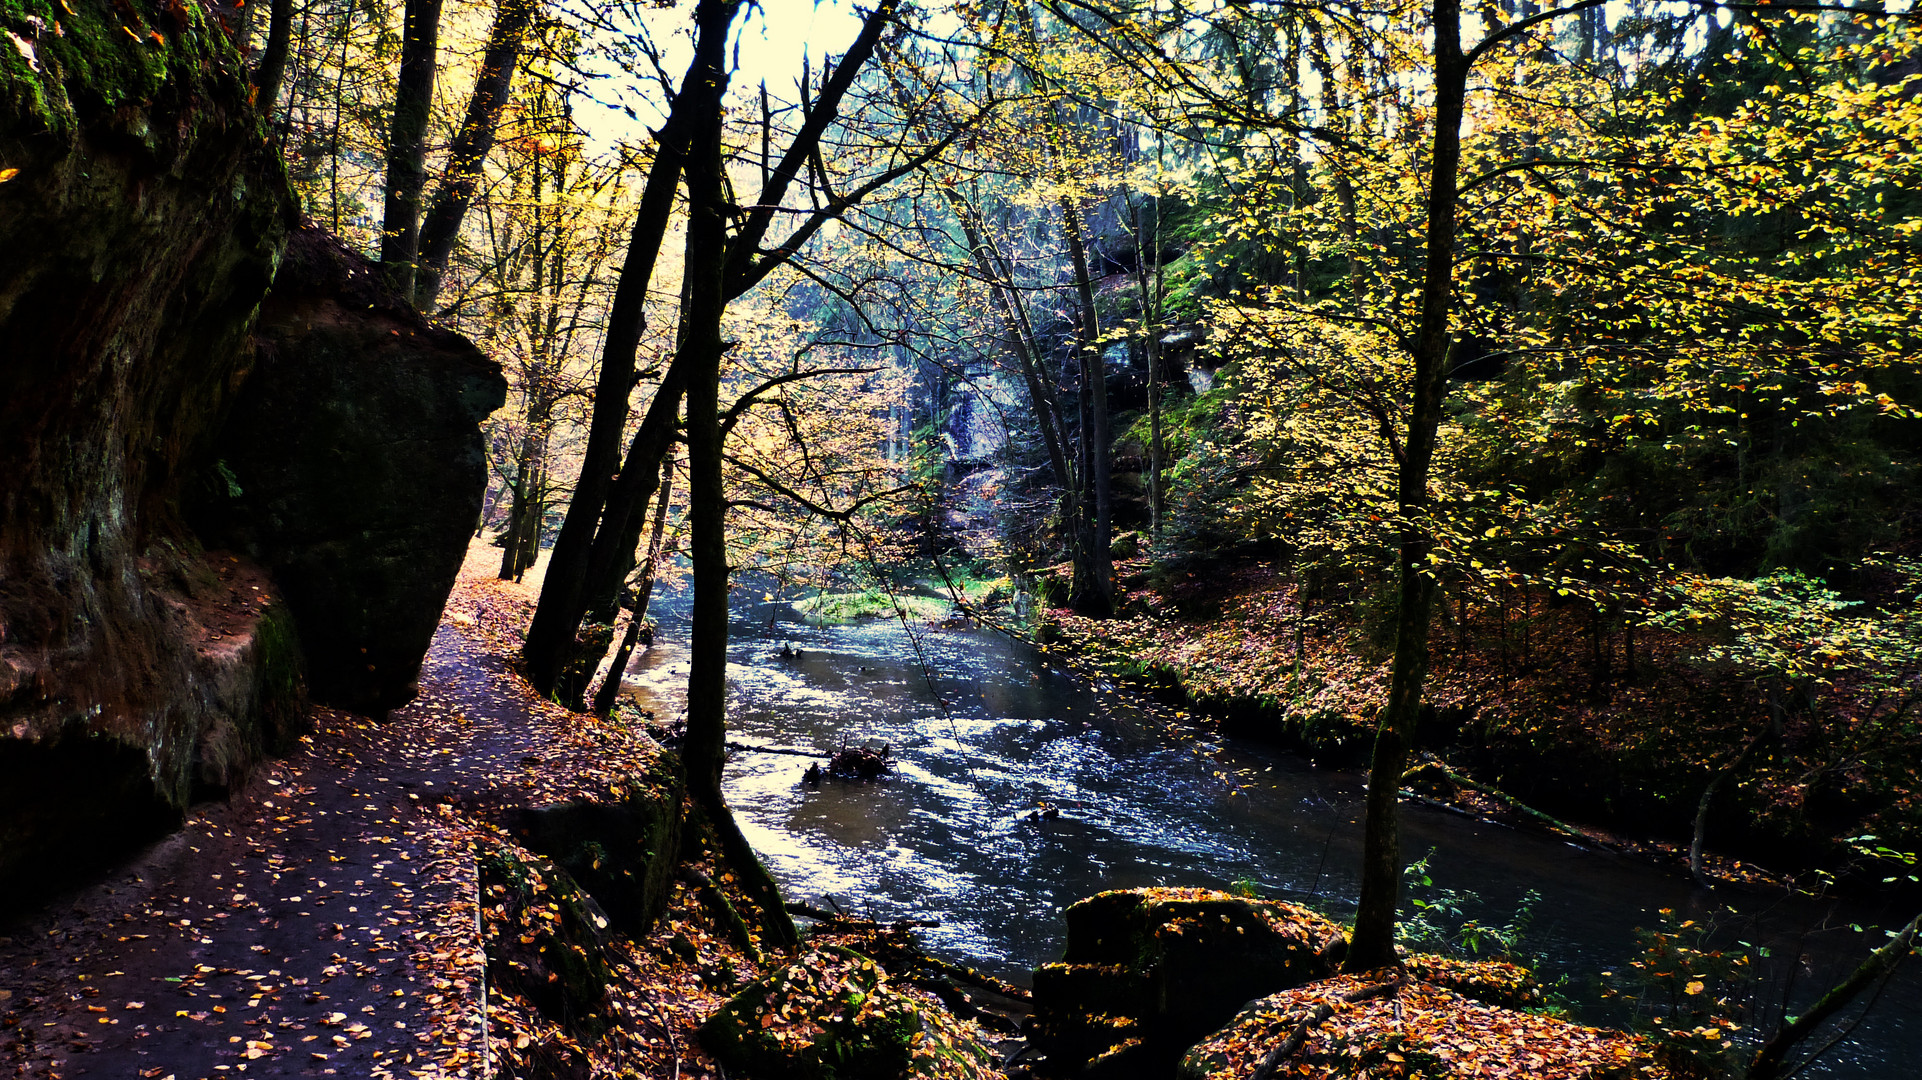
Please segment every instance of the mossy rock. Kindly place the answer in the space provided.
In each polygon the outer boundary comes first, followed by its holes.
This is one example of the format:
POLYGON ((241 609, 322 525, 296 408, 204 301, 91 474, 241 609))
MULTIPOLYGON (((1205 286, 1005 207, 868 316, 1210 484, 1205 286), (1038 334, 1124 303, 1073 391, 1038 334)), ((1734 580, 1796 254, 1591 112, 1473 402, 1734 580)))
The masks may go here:
POLYGON ((598 1038, 609 1028, 611 1008, 609 987, 612 977, 605 949, 610 920, 567 873, 550 861, 510 845, 482 853, 479 861, 480 885, 493 916, 486 930, 487 977, 502 992, 524 996, 539 1012, 582 1041, 598 1038))
POLYGON ((1141 1019, 1155 1012, 1154 986, 1145 974, 1120 965, 1054 963, 1044 965, 1035 972, 1033 993, 1037 1006, 1030 1035, 1035 1045, 1044 1048, 1055 1061, 1088 1062, 1129 1043, 1140 1044, 1141 1019))
POLYGON ((1342 927, 1303 907, 1202 889, 1152 888, 1104 892, 1067 909, 1068 939, 1062 962, 1043 966, 1035 973, 1033 1042, 1062 1070, 1121 1073, 1145 1068, 1141 1061, 1171 1064, 1183 1049, 1220 1025, 1249 1000, 1333 974, 1327 947, 1343 938, 1342 927))
MULTIPOLYGON (((1583 1077, 1592 1080, 1676 1080, 1650 1041, 1618 1031, 1581 1026, 1561 1019, 1494 1006, 1408 973, 1387 970, 1324 980, 1252 1002, 1223 1027, 1192 1048, 1179 1063, 1177 1080, 1241 1080, 1253 1076, 1263 1058, 1301 1028, 1306 1036, 1278 1075, 1315 1080, 1368 1076, 1428 1080, 1459 1080, 1496 1075, 1583 1077), (1390 993, 1374 993, 1359 1001, 1343 1000, 1357 991, 1399 981, 1390 993), (1322 1004, 1331 1012, 1315 1022, 1322 1004)), ((1500 974, 1483 971, 1486 981, 1500 974)))
POLYGON ((648 771, 624 773, 613 781, 606 792, 595 797, 530 808, 515 814, 512 826, 524 845, 553 859, 602 904, 615 925, 630 937, 642 937, 665 911, 682 844, 684 783, 676 760, 664 753, 648 771))
POLYGON ((997 1076, 994 1054, 979 1042, 972 1027, 954 1018, 927 997, 895 987, 874 960, 846 948, 811 951, 749 985, 718 1010, 701 1029, 701 1042, 730 1073, 768 1080, 970 1080, 997 1076))

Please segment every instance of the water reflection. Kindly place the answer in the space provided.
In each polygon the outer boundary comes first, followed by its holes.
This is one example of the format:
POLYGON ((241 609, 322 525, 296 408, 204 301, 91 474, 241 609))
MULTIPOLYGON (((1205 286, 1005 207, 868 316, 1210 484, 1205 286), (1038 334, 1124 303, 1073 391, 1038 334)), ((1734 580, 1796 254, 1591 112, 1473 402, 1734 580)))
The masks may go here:
MULTIPOLYGON (((810 627, 762 610, 736 621, 729 666, 731 740, 826 754, 844 744, 889 744, 899 773, 885 782, 802 784, 805 757, 759 752, 737 753, 726 771, 726 790, 747 834, 792 897, 887 918, 939 919, 922 937, 933 950, 1018 980, 1062 949, 1061 908, 1100 889, 1171 884, 1223 887, 1251 881, 1266 895, 1305 900, 1338 915, 1351 909, 1360 850, 1361 776, 1317 769, 1286 753, 1194 736, 1170 711, 1066 674, 1034 650, 989 633, 913 630, 888 622, 810 627), (1044 804, 1061 809, 1057 821, 1028 820, 1044 804), (784 643, 801 655, 783 659, 784 643)), ((1712 913, 1705 896, 1675 873, 1411 806, 1405 811, 1404 846, 1412 856, 1432 849, 1436 885, 1475 892, 1483 918, 1502 921, 1531 890, 1541 895, 1529 944, 1549 977, 1570 976, 1569 993, 1594 1009, 1594 972, 1624 966, 1635 950, 1633 929, 1654 925, 1663 906, 1700 917, 1712 913)), ((1922 980, 1912 969, 1899 974, 1856 1044, 1811 1074, 1887 1077, 1888 1063, 1922 1050, 1916 1014, 1922 980)), ((674 711, 683 697, 685 631, 669 615, 661 644, 640 659, 629 678, 652 707, 674 711)), ((1875 910, 1839 912, 1764 897, 1716 897, 1763 918, 1759 932, 1792 940, 1820 918, 1899 925, 1908 914, 1875 910)), ((1805 983, 1813 987, 1871 945, 1846 931, 1805 983)))

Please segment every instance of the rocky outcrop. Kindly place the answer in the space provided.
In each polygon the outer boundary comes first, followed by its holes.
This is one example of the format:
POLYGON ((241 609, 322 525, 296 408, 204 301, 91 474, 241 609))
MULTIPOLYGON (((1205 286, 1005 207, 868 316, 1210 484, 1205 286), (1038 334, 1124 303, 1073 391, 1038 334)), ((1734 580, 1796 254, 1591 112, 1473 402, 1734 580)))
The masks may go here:
POLYGON ((1123 1077, 1164 1073, 1186 1048, 1230 1018, 1247 1001, 1332 974, 1344 936, 1340 926, 1306 909, 1280 902, 1255 900, 1204 889, 1148 888, 1105 892, 1076 903, 1065 911, 1069 935, 1062 962, 1044 965, 1035 972, 1032 1040, 1060 1073, 1123 1077))
MULTIPOLYGON (((612 967, 622 961, 611 941, 610 920, 595 901, 560 867, 515 845, 505 844, 482 851, 479 857, 480 886, 488 904, 488 925, 485 933, 488 979, 497 992, 523 996, 548 1020, 563 1027, 575 1041, 592 1041, 606 1032, 612 1018, 612 967)), ((586 1074, 585 1069, 571 1067, 551 1071, 557 1075, 586 1074)))
POLYGON ((1592 1080, 1669 1080, 1694 1070, 1674 1071, 1656 1045, 1643 1038, 1487 1003, 1461 990, 1479 990, 1496 997, 1513 984, 1512 965, 1447 964, 1446 978, 1461 989, 1452 989, 1415 967, 1331 978, 1255 1001, 1185 1055, 1176 1074, 1179 1080, 1251 1080, 1258 1075, 1320 1078, 1371 1076, 1461 1080, 1488 1076, 1580 1077, 1592 1080))
POLYGON ((238 57, 201 8, 138 0, 0 0, 0 314, 0 782, 0 904, 28 900, 49 864, 75 870, 108 843, 165 828, 198 787, 232 784, 256 757, 284 742, 300 709, 291 627, 269 581, 229 555, 209 556, 182 523, 177 501, 247 369, 249 322, 272 277, 293 208, 278 161, 263 148, 238 57))
POLYGON ((464 337, 428 323, 382 281, 372 265, 311 225, 293 235, 256 329, 259 357, 212 452, 215 465, 192 508, 199 531, 269 567, 299 624, 315 700, 362 712, 382 711, 411 699, 421 664, 479 515, 486 477, 484 449, 475 426, 504 401, 505 383, 498 367, 464 337))
POLYGON ((684 806, 685 785, 677 758, 663 754, 650 771, 621 773, 593 795, 511 809, 501 814, 502 821, 526 847, 549 857, 598 900, 617 927, 634 938, 644 935, 667 907, 686 822, 684 806))
POLYGON ((502 397, 500 376, 467 344, 363 298, 330 253, 314 271, 299 249, 270 312, 272 349, 256 351, 253 329, 296 218, 281 163, 256 118, 242 60, 203 6, 159 0, 0 0, 0 590, 0 909, 28 904, 67 876, 172 826, 193 798, 239 784, 255 762, 286 747, 302 728, 305 662, 333 700, 377 708, 406 695, 464 548, 481 496, 481 445, 474 421, 502 397), (213 504, 209 489, 260 513, 218 536, 198 529, 186 506, 213 504), (283 456, 246 457, 252 439, 283 456), (246 503, 236 463, 258 485, 246 503), (368 355, 340 357, 351 340, 368 355), (318 345, 295 340, 310 325, 318 345))
POLYGON ((702 1044, 731 1074, 811 1080, 983 1080, 996 1075, 995 1059, 970 1026, 957 1021, 926 995, 897 986, 873 959, 843 947, 829 947, 808 953, 748 985, 715 1013, 701 1029, 702 1044))

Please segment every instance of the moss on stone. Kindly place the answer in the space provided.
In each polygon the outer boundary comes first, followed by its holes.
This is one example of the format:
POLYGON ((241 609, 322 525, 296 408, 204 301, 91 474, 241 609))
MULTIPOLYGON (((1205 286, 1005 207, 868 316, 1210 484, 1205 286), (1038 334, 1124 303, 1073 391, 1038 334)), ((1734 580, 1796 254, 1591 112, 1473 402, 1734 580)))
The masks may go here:
POLYGON ((834 947, 814 951, 750 984, 713 1015, 701 1030, 702 1043, 731 1073, 796 1080, 899 1080, 910 1077, 932 1080, 973 1080, 993 1075, 994 1055, 976 1039, 973 1029, 952 1017, 927 998, 896 988, 874 960, 846 948, 834 947))
POLYGON ((1245 1001, 1332 974, 1326 947, 1343 937, 1341 927, 1306 908, 1197 888, 1149 888, 1103 892, 1067 909, 1068 939, 1062 962, 1041 966, 1035 977, 1033 1042, 1070 1071, 1101 1061, 1116 1074, 1172 1063, 1182 1049, 1230 1017, 1245 1001))
POLYGON ((308 728, 300 643, 291 612, 284 605, 274 604, 264 612, 256 628, 253 646, 253 693, 251 706, 252 726, 259 735, 261 749, 267 756, 279 756, 289 751, 308 728))
POLYGON ((525 845, 553 859, 582 887, 596 897, 619 928, 633 938, 644 935, 666 909, 682 844, 684 787, 676 759, 663 753, 646 772, 627 772, 616 778, 603 796, 536 807, 519 813, 512 824, 525 845))
MULTIPOLYGON (((13 36, 12 48, 0 49, 0 107, 8 120, 68 135, 86 112, 154 102, 164 91, 177 94, 190 85, 202 92, 219 89, 244 95, 244 67, 231 41, 204 7, 190 2, 168 10, 148 0, 116 5, 106 0, 0 0, 0 27, 13 36)), ((146 136, 139 118, 130 118, 131 134, 146 136)))
POLYGON ((502 991, 526 997, 540 1013, 580 1039, 595 1039, 605 1033, 610 1023, 612 974, 605 949, 609 920, 565 871, 551 862, 508 844, 483 852, 479 858, 480 880, 490 910, 499 917, 486 928, 488 980, 502 991))

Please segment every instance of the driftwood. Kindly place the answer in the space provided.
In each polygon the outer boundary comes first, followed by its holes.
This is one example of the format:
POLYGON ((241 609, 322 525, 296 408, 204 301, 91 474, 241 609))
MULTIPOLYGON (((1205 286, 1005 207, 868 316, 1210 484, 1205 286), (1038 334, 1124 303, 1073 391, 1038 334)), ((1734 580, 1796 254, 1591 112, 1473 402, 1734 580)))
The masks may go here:
POLYGON ((1922 931, 1922 915, 1918 915, 1841 982, 1827 991, 1805 1012, 1782 1026, 1759 1050, 1747 1073, 1750 1080, 1776 1080, 1794 1075, 1829 1048, 1824 1046, 1794 1068, 1785 1067, 1788 1053, 1812 1035, 1825 1022, 1845 1007, 1872 984, 1888 977, 1915 946, 1922 931))
POLYGON ((866 746, 850 747, 844 746, 829 759, 828 772, 838 776, 866 779, 875 779, 891 771, 893 767, 890 745, 884 744, 877 749, 866 746))
MULTIPOLYGON (((1437 772, 1455 786, 1476 792, 1501 804, 1530 823, 1564 839, 1587 846, 1619 852, 1618 846, 1598 838, 1579 828, 1533 808, 1495 787, 1474 780, 1449 768, 1438 760, 1432 757, 1408 771, 1410 775, 1429 770, 1437 772)), ((1404 792, 1425 802, 1433 802, 1412 791, 1404 792)))
POLYGON ((874 919, 837 910, 829 911, 801 902, 789 901, 784 905, 789 912, 825 923, 840 924, 855 928, 868 928, 898 930, 939 927, 941 923, 936 920, 903 919, 884 924, 874 919))
POLYGON ((816 750, 751 744, 734 741, 726 742, 727 749, 737 751, 807 757, 815 757, 820 756, 820 752, 816 750))

